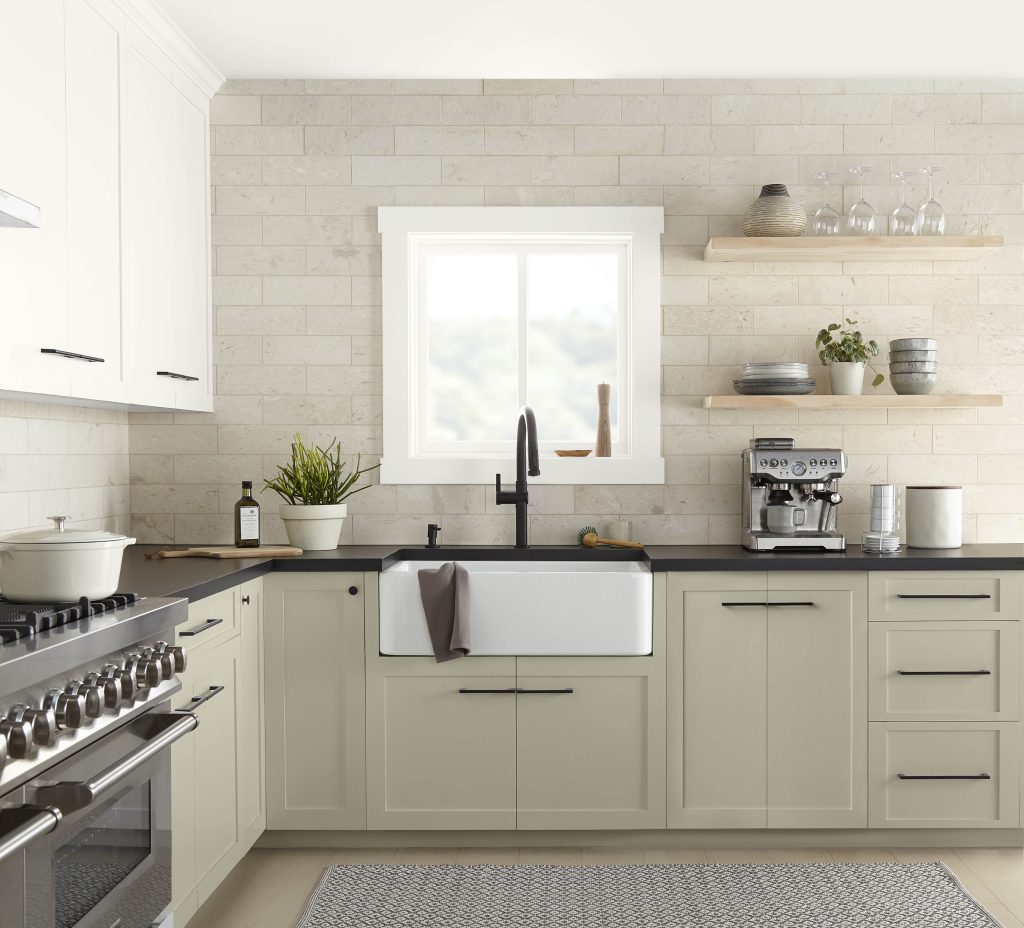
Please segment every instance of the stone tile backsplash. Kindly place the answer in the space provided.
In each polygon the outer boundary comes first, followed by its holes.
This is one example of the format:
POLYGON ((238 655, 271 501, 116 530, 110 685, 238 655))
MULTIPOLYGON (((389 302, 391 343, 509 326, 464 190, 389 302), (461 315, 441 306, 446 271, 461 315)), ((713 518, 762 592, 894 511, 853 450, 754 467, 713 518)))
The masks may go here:
MULTIPOLYGON (((339 435, 348 451, 381 452, 380 240, 376 233, 376 207, 383 205, 664 205, 662 391, 666 486, 545 486, 532 489, 532 538, 539 543, 570 542, 581 525, 629 517, 637 537, 651 543, 734 543, 738 538, 739 452, 753 436, 791 435, 801 442, 841 446, 852 456, 840 524, 855 541, 866 522, 868 483, 962 483, 967 489, 966 539, 981 542, 1024 542, 1024 83, 972 81, 530 80, 440 81, 229 81, 213 102, 213 197, 216 414, 133 414, 129 421, 92 422, 89 413, 48 407, 0 415, 0 463, 9 477, 0 496, 0 526, 34 522, 62 503, 93 520, 122 521, 127 512, 125 435, 130 434, 131 527, 146 542, 231 542, 231 511, 242 479, 269 476, 297 430, 318 441, 339 435), (701 253, 709 235, 737 234, 740 215, 763 183, 784 182, 811 213, 822 203, 815 172, 871 165, 866 194, 881 215, 897 204, 893 171, 939 165, 936 193, 953 232, 1001 231, 1009 244, 999 255, 976 263, 705 264, 701 253), (798 359, 816 363, 812 340, 818 327, 849 316, 880 342, 896 336, 933 335, 940 340, 941 387, 948 392, 1008 393, 1003 410, 704 411, 700 396, 729 391, 737 366, 747 360, 798 359), (80 453, 79 432, 98 429, 88 452, 80 453)), ((375 486, 351 499, 344 542, 421 543, 427 521, 441 521, 445 542, 511 543, 513 516, 495 507, 489 486, 375 486)), ((284 540, 273 497, 264 493, 266 540, 284 540)), ((847 208, 859 191, 852 182, 833 190, 833 206, 847 208)))

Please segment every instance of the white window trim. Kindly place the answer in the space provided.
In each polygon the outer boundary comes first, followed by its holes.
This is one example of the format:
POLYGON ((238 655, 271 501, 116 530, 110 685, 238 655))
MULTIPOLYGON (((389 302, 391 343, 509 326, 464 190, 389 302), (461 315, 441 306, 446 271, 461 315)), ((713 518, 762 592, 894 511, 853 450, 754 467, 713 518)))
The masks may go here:
MULTIPOLYGON (((386 484, 490 484, 499 471, 507 482, 514 474, 514 456, 455 458, 413 456, 414 449, 410 374, 415 353, 410 318, 412 307, 410 262, 413 258, 412 237, 418 234, 466 235, 551 234, 581 235, 603 233, 627 236, 630 241, 630 385, 631 403, 629 456, 575 459, 542 456, 540 476, 530 480, 541 484, 663 484, 665 464, 661 454, 660 278, 660 236, 665 225, 662 207, 382 207, 378 209, 378 230, 383 238, 382 275, 383 323, 383 452, 380 480, 386 484)), ((536 411, 543 430, 543 409, 538 404, 536 411)), ((509 421, 509 437, 515 434, 515 421, 509 421)))

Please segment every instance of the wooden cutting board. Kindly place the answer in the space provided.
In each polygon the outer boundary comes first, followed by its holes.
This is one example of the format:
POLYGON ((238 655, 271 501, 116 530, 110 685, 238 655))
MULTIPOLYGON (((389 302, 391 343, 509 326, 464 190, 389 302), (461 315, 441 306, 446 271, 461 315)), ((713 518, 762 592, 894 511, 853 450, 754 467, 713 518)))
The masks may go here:
POLYGON ((289 546, 263 546, 246 548, 228 547, 196 547, 180 549, 164 549, 146 554, 146 559, 155 559, 185 557, 200 557, 220 559, 264 558, 298 556, 304 552, 301 548, 289 546))

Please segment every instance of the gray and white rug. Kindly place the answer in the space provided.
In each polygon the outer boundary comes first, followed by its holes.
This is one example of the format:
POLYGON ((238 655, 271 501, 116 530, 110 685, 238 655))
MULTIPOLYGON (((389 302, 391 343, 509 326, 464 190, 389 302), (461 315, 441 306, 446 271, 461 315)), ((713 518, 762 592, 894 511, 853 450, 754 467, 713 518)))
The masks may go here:
POLYGON ((954 875, 941 863, 909 864, 721 864, 608 866, 416 866, 374 865, 329 867, 313 894, 297 928, 1000 928, 1000 923, 966 892, 954 875))

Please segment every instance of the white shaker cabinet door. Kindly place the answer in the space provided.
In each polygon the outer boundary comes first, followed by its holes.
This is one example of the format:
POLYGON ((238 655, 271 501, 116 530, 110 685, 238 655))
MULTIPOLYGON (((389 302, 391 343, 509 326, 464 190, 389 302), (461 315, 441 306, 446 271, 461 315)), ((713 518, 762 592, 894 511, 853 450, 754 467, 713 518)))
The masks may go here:
POLYGON ((3 119, 3 143, 0 147, 0 188, 41 208, 40 228, 0 229, 0 317, 3 323, 3 337, 0 341, 0 388, 66 397, 70 389, 70 363, 59 355, 41 353, 43 348, 67 349, 65 114, 64 33, 61 0, 34 0, 3 4, 4 51, 0 58, 0 113, 3 119))
POLYGON ((116 401, 130 400, 124 393, 122 364, 120 115, 123 79, 123 50, 124 16, 110 0, 65 0, 68 261, 68 332, 66 348, 87 358, 68 358, 72 397, 116 401))

